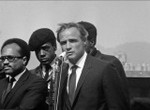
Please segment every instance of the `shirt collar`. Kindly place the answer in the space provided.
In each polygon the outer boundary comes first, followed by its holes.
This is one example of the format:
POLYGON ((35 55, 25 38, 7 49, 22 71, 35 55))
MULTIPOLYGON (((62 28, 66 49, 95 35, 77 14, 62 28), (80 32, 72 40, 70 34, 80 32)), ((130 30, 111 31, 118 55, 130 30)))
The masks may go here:
MULTIPOLYGON (((19 80, 19 79, 23 74, 26 70, 26 67, 22 72, 14 77, 16 82, 17 81, 19 80)), ((10 80, 11 76, 10 75, 6 75, 7 78, 8 76, 10 80)))
POLYGON ((54 67, 56 59, 57 59, 57 55, 51 63, 50 66, 53 67, 54 67))
MULTIPOLYGON (((55 61, 57 58, 56 56, 50 64, 51 67, 54 67, 55 63, 55 61)), ((41 65, 42 70, 45 70, 44 66, 41 65)))

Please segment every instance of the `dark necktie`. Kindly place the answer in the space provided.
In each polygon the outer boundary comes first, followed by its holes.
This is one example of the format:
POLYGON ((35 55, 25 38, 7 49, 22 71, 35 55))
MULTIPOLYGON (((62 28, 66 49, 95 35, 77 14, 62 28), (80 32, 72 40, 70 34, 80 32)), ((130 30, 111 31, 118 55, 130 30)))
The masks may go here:
POLYGON ((7 79, 8 81, 7 87, 6 88, 3 92, 2 97, 2 101, 1 99, 2 103, 3 103, 6 97, 12 88, 13 83, 15 80, 15 78, 13 76, 12 78, 8 79, 10 78, 7 79))
POLYGON ((75 93, 76 81, 76 72, 77 66, 75 65, 71 67, 72 71, 71 75, 70 73, 69 84, 69 98, 71 105, 72 105, 74 98, 75 93))
POLYGON ((46 66, 44 79, 47 81, 49 76, 49 70, 51 70, 51 66, 46 66))

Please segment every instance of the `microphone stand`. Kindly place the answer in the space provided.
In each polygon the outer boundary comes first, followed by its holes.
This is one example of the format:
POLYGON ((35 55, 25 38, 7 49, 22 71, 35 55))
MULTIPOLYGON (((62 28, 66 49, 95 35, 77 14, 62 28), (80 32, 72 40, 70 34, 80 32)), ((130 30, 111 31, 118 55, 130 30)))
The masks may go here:
POLYGON ((64 58, 62 57, 58 57, 55 61, 55 65, 54 66, 52 75, 51 80, 49 94, 49 109, 47 110, 58 110, 58 102, 59 94, 60 84, 61 80, 62 68, 64 62, 64 58))

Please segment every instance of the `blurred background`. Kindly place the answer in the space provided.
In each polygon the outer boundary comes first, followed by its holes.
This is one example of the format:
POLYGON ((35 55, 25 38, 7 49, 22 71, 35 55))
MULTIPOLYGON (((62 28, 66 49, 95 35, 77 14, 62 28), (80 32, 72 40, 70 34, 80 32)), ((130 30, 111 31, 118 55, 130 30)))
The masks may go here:
MULTIPOLYGON (((90 0, 86 1, 86 0, 77 1, 65 0, 66 1, 60 0, 51 1, 45 0, 46 1, 38 0, 17 0, 13 1, 9 0, 0 1, 0 48, 4 41, 10 38, 21 38, 27 42, 34 31, 40 28, 49 28, 53 30, 56 36, 57 27, 59 23, 69 22, 73 22, 86 21, 93 23, 97 28, 98 34, 96 47, 103 53, 113 55, 117 57, 121 62, 125 70, 129 86, 130 98, 133 106, 135 102, 134 98, 144 97, 145 98, 150 98, 150 1, 144 0, 145 1, 139 0, 117 0, 113 1, 109 0, 94 0, 96 1, 90 0)), ((35 68, 39 63, 36 58, 34 52, 32 52, 30 60, 28 66, 27 64, 28 69, 35 68)), ((57 55, 61 53, 61 49, 58 43, 57 55)), ((0 61, 0 72, 3 66, 0 61)), ((150 105, 150 101, 149 100, 147 104, 150 105)), ((136 106, 141 105, 139 104, 135 104, 136 106)), ((142 108, 141 110, 146 110, 142 108)))
MULTIPOLYGON (((28 40, 33 31, 37 29, 45 27, 53 30, 56 36, 56 32, 59 23, 68 22, 88 21, 92 23, 97 27, 98 33, 97 43, 96 47, 104 53, 114 55, 119 58, 124 66, 126 73, 128 77, 150 77, 150 50, 149 52, 150 46, 150 1, 91 1, 38 1, 34 1, 27 0, 29 1, 0 1, 0 47, 3 42, 9 38, 17 37, 23 39, 28 42, 28 40)), ((40 63, 36 59, 35 55, 33 52, 28 67, 30 69, 35 67, 40 63)), ((56 53, 61 54, 61 49, 58 43, 58 49, 56 53)))

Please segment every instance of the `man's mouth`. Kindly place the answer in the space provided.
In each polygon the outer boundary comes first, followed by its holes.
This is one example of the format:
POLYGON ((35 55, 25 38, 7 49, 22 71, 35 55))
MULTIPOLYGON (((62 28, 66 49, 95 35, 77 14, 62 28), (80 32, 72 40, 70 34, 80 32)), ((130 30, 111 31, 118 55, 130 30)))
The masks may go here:
POLYGON ((5 71, 10 69, 10 67, 4 67, 4 69, 5 71))
POLYGON ((49 61, 48 60, 48 59, 39 59, 43 62, 49 61))
POLYGON ((67 52, 67 56, 69 56, 73 54, 73 52, 67 52))

